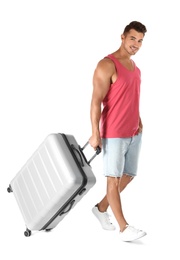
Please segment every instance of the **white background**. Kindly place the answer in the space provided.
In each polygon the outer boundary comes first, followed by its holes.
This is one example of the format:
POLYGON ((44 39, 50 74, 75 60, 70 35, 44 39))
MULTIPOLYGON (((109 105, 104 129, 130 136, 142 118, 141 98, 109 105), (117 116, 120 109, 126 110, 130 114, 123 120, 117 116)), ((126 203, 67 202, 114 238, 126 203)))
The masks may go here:
MULTIPOLYGON (((1 210, 0 219, 1 227, 0 234, 1 238, 0 255, 1 259, 66 259, 155 259, 180 259, 179 244, 179 199, 180 195, 179 186, 179 112, 180 108, 179 99, 179 27, 180 23, 178 1, 143 1, 97 0, 85 1, 81 0, 53 1, 40 0, 22 1, 18 0, 14 1, 2 0, 0 4, 0 176, 0 196, 1 210), (91 212, 91 208, 105 195, 105 179, 102 175, 102 166, 101 155, 92 162, 93 170, 97 178, 97 183, 82 200, 51 233, 33 232, 32 236, 27 239, 24 235, 25 225, 14 198, 13 194, 8 194, 6 190, 11 180, 45 137, 50 133, 57 132, 73 134, 82 146, 91 135, 91 129, 89 113, 92 88, 92 75, 98 61, 106 55, 118 49, 120 45, 120 36, 125 26, 133 20, 137 20, 145 24, 148 31, 144 39, 142 48, 133 58, 142 73, 141 100, 141 115, 144 126, 143 143, 140 160, 138 176, 127 188, 122 195, 122 202, 125 215, 129 223, 147 231, 148 235, 142 239, 132 243, 124 243, 120 241, 118 231, 110 232, 102 230, 97 221, 91 212)), ((112 220, 117 225, 112 215, 112 220)))

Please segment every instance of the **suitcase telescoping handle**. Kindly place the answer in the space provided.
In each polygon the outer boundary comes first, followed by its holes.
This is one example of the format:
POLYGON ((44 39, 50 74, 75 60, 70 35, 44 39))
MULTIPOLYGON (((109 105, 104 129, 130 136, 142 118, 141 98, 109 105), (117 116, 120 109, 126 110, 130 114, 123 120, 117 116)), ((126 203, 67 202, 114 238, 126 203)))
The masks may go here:
MULTIPOLYGON (((101 148, 98 146, 96 149, 95 153, 90 159, 88 162, 89 165, 93 159, 100 153, 101 153, 101 148)), ((83 150, 89 145, 89 141, 80 149, 83 150)))

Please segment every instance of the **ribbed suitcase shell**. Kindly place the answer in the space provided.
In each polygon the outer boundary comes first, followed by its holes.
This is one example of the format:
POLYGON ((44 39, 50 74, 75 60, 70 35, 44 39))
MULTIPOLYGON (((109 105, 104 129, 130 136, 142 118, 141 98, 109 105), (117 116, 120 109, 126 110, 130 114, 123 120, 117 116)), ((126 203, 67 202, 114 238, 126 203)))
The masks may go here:
POLYGON ((10 187, 15 197, 25 222, 27 230, 48 230, 54 228, 63 218, 92 187, 96 183, 96 179, 90 165, 87 161, 82 150, 73 135, 66 135, 57 133, 57 134, 49 134, 43 142, 10 183, 10 187))

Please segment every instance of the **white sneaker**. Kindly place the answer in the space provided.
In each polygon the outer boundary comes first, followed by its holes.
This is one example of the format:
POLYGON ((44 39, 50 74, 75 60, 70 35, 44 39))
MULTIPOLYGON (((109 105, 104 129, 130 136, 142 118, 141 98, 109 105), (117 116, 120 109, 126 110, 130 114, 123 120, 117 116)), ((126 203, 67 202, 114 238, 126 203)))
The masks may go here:
POLYGON ((93 214, 96 216, 100 223, 103 229, 108 230, 115 230, 115 226, 110 222, 109 214, 106 212, 101 212, 99 211, 97 206, 94 206, 92 209, 93 214))
POLYGON ((126 229, 122 232, 120 232, 120 234, 122 241, 127 242, 129 242, 140 238, 146 235, 146 232, 135 228, 132 226, 127 225, 126 229))

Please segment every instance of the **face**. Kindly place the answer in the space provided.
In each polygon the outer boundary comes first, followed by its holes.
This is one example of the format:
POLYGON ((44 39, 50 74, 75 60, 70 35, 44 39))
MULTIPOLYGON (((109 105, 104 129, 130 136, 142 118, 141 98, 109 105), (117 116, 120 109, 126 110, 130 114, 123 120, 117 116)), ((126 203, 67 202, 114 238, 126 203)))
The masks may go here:
POLYGON ((126 52, 130 55, 135 55, 142 45, 142 42, 144 37, 143 33, 137 32, 136 30, 132 29, 125 35, 124 34, 121 36, 122 42, 122 44, 126 52))

